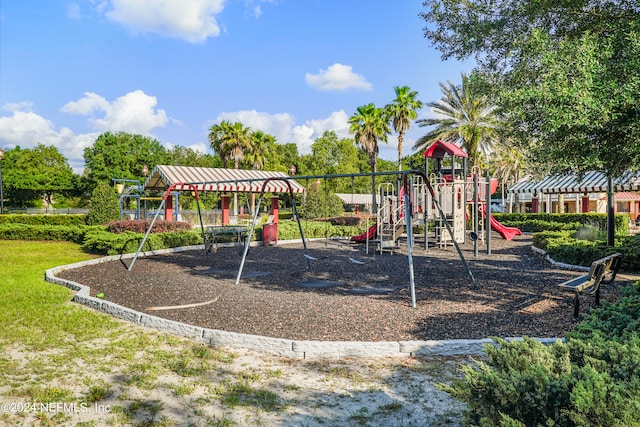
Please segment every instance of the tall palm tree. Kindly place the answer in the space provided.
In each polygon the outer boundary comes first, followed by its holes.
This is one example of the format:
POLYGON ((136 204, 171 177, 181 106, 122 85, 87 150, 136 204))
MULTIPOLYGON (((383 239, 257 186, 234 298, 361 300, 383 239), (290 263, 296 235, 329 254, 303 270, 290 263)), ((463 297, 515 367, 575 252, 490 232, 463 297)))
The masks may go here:
POLYGON ((432 130, 418 140, 414 146, 414 150, 423 150, 437 140, 442 140, 455 143, 465 149, 468 155, 470 167, 478 164, 481 154, 487 155, 490 151, 495 135, 498 119, 496 106, 491 103, 489 97, 477 88, 479 87, 473 84, 473 78, 462 73, 462 85, 457 86, 450 82, 439 84, 444 97, 438 101, 425 104, 431 108, 436 117, 427 119, 419 119, 416 123, 420 126, 436 126, 432 130))
POLYGON ((263 168, 266 160, 266 156, 267 152, 272 145, 276 143, 276 139, 273 135, 267 134, 258 130, 251 133, 251 142, 249 150, 245 154, 245 160, 253 170, 258 170, 263 168))
MULTIPOLYGON (((387 142, 388 136, 391 132, 389 121, 384 109, 377 107, 372 103, 358 107, 356 113, 349 118, 350 127, 349 132, 355 134, 355 143, 369 158, 369 163, 374 174, 377 170, 378 141, 387 142)), ((372 178, 372 212, 376 212, 377 208, 375 195, 376 193, 376 181, 375 174, 372 178)))
MULTIPOLYGON (((266 160, 267 151, 276 143, 276 139, 273 135, 267 134, 258 130, 251 133, 251 147, 245 155, 245 162, 249 164, 252 169, 259 170, 263 168, 266 160)), ((255 201, 256 195, 252 191, 251 196, 251 214, 255 213, 255 201)))
MULTIPOLYGON (((223 121, 218 125, 214 125, 210 128, 209 139, 212 149, 221 155, 225 168, 228 160, 234 161, 234 169, 239 169, 239 163, 243 160, 245 153, 250 150, 252 142, 252 133, 251 128, 245 126, 238 122, 232 124, 227 121, 223 121)), ((238 193, 234 191, 234 215, 238 215, 238 193)))
POLYGON ((228 121, 224 120, 219 124, 214 125, 210 128, 209 139, 211 148, 220 155, 225 166, 229 160, 234 161, 234 169, 238 169, 240 163, 243 159, 246 152, 250 151, 252 142, 251 137, 252 133, 251 128, 245 126, 239 122, 231 123, 228 121))
MULTIPOLYGON (((494 170, 494 177, 498 179, 503 185, 503 190, 505 184, 517 182, 522 176, 523 171, 525 168, 524 155, 520 149, 509 138, 499 140, 494 144, 489 163, 490 168, 494 170)), ((509 207, 509 212, 511 213, 513 205, 510 200, 509 207)), ((516 206, 518 206, 517 199, 516 206)), ((503 198, 504 201, 504 193, 503 198)))
POLYGON ((227 163, 228 157, 227 153, 223 152, 223 143, 225 139, 230 132, 232 125, 229 121, 224 120, 220 123, 211 126, 209 130, 208 139, 211 147, 215 153, 219 155, 223 163, 223 167, 227 168, 227 163))
POLYGON ((391 103, 385 106, 386 113, 391 120, 394 129, 398 134, 398 171, 402 170, 402 150, 405 133, 409 130, 412 120, 416 119, 418 114, 417 111, 422 108, 423 104, 417 97, 418 93, 412 90, 407 86, 396 86, 394 89, 396 97, 391 103))
POLYGON ((251 149, 252 139, 252 133, 251 128, 246 127, 239 122, 235 122, 232 126, 227 136, 223 141, 222 146, 223 151, 228 154, 228 158, 234 162, 234 169, 238 169, 241 161, 243 160, 245 153, 251 149))

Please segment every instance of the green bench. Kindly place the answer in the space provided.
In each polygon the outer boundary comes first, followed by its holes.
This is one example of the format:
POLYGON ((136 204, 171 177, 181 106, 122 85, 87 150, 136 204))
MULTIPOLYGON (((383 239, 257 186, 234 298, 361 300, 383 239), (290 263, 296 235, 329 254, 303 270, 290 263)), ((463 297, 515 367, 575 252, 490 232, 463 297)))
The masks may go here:
POLYGON ((580 296, 582 294, 595 295, 595 304, 600 305, 600 286, 603 284, 609 284, 614 281, 622 260, 622 254, 616 253, 597 260, 592 263, 588 274, 583 275, 559 284, 559 287, 563 290, 575 293, 574 310, 574 318, 579 318, 580 296))
POLYGON ((207 255, 215 252, 217 243, 226 242, 236 242, 242 248, 243 248, 249 233, 249 228, 245 226, 227 225, 225 226, 209 226, 206 228, 205 239, 205 251, 207 255))

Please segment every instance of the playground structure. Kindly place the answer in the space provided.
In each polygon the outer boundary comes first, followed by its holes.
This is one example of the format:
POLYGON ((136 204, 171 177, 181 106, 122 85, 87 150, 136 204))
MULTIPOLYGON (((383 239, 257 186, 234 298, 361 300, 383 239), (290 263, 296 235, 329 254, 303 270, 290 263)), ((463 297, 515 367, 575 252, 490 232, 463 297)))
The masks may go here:
POLYGON ((502 237, 509 240, 522 233, 519 229, 505 226, 495 219, 487 207, 490 201, 490 195, 497 190, 497 180, 492 180, 488 175, 483 177, 480 168, 475 168, 469 175, 465 168, 467 154, 454 144, 438 141, 427 149, 424 156, 436 160, 436 168, 430 173, 427 169, 424 175, 412 174, 409 178, 409 185, 386 183, 379 185, 377 197, 380 202, 377 211, 375 224, 362 234, 353 237, 352 241, 359 243, 375 243, 380 252, 397 249, 400 240, 407 239, 409 235, 417 236, 407 231, 414 229, 423 229, 423 245, 427 250, 431 244, 442 249, 454 243, 464 243, 467 237, 477 243, 478 239, 486 244, 490 254, 491 230, 495 231, 502 237), (410 210, 411 215, 405 214, 405 192, 409 192, 410 210), (449 155, 451 166, 448 170, 443 168, 443 159, 449 155), (440 206, 441 213, 435 206, 440 206))

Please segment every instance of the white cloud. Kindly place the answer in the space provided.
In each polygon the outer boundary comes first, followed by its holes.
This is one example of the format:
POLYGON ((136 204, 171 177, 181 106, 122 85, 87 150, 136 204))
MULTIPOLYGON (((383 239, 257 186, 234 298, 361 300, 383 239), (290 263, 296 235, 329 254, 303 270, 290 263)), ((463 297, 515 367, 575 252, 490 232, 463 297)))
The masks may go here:
POLYGON ((135 133, 146 135, 150 135, 155 128, 162 127, 168 123, 169 119, 165 111, 161 109, 156 109, 157 97, 146 95, 142 90, 136 90, 118 98, 111 103, 101 96, 91 92, 86 92, 83 98, 68 103, 62 107, 61 112, 88 116, 97 113, 104 113, 103 118, 93 117, 88 120, 97 131, 107 131, 135 133))
POLYGON ((71 2, 66 5, 67 15, 70 19, 75 20, 82 20, 83 16, 79 4, 75 2, 71 2))
POLYGON ((14 110, 10 116, 0 117, 0 146, 11 148, 18 146, 22 148, 33 148, 39 143, 49 146, 54 146, 65 156, 76 173, 81 173, 84 165, 83 153, 85 147, 91 146, 99 134, 91 133, 76 135, 69 129, 64 127, 56 131, 52 122, 31 111, 24 111, 14 110))
POLYGON ((245 0, 245 6, 246 8, 250 13, 252 15, 257 19, 262 15, 262 3, 274 3, 274 0, 245 0))
POLYGON ((331 113, 326 119, 309 120, 302 124, 296 126, 294 117, 287 113, 270 114, 253 110, 226 112, 219 115, 216 120, 217 124, 223 120, 234 122, 240 122, 245 126, 273 135, 280 144, 295 143, 300 154, 310 154, 312 143, 326 131, 335 131, 339 137, 344 138, 349 137, 348 128, 348 116, 343 110, 331 113))
POLYGON ((2 110, 11 112, 18 111, 28 111, 28 112, 32 111, 33 103, 28 101, 24 101, 20 102, 12 103, 7 103, 2 106, 2 110))
POLYGON ((368 82, 364 76, 354 73, 351 66, 336 63, 324 70, 320 70, 319 74, 315 74, 305 73, 305 80, 308 85, 320 91, 344 91, 350 89, 363 90, 367 91, 372 89, 372 85, 368 82))
MULTIPOLYGON (((25 148, 34 148, 38 143, 56 147, 65 156, 76 173, 81 173, 84 166, 84 149, 92 145, 100 134, 107 131, 120 132, 120 131, 151 136, 153 130, 164 126, 170 121, 164 110, 156 109, 157 99, 139 90, 136 90, 118 98, 112 102, 97 94, 90 92, 85 93, 84 97, 66 104, 61 108, 62 112, 89 117, 88 121, 93 127, 95 131, 77 134, 67 127, 56 128, 54 123, 32 111, 32 104, 28 102, 10 103, 2 106, 2 110, 11 112, 11 115, 0 116, 0 146, 11 148, 18 146, 25 148)), ((191 147, 206 151, 205 144, 197 144, 191 147)))
POLYGON ((263 112, 258 112, 254 110, 245 110, 236 112, 223 112, 216 118, 216 123, 225 120, 232 122, 239 122, 246 126, 256 130, 260 130, 276 137, 277 141, 281 143, 288 143, 291 139, 291 129, 294 124, 295 120, 293 116, 287 113, 283 113, 271 114, 263 112))
POLYGON ((122 25, 130 30, 135 34, 157 34, 167 37, 182 39, 194 43, 202 42, 211 37, 217 37, 220 33, 220 28, 214 16, 223 12, 225 0, 111 0, 109 7, 105 13, 107 18, 122 25))

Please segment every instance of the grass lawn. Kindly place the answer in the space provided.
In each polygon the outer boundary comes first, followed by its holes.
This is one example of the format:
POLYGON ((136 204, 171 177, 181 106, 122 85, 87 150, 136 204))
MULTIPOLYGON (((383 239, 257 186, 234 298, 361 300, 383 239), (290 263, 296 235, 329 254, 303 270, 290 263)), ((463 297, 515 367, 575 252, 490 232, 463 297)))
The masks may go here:
POLYGON ((460 404, 432 386, 431 381, 450 379, 460 360, 408 361, 294 361, 247 352, 235 352, 135 326, 70 302, 74 293, 67 288, 44 282, 45 269, 92 258, 77 245, 65 242, 0 241, 0 425, 45 426, 181 426, 302 425, 307 426, 360 425, 408 426, 431 425, 457 425, 461 409, 460 404))

